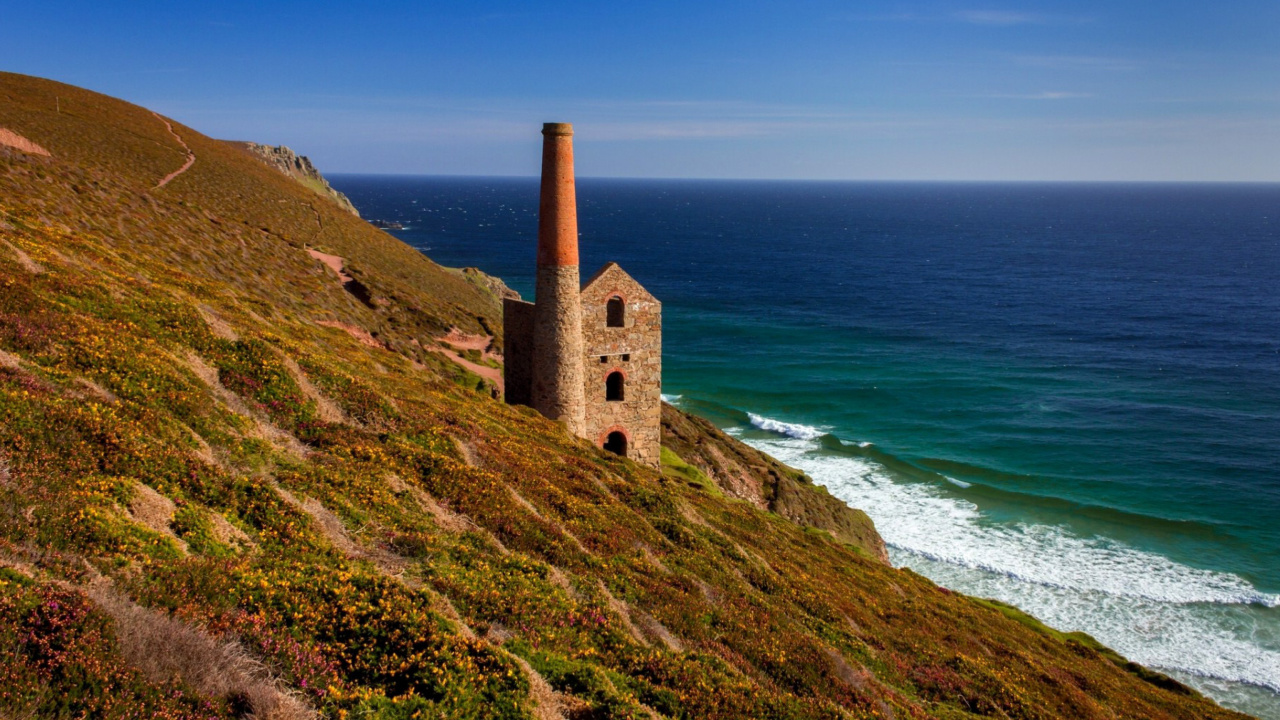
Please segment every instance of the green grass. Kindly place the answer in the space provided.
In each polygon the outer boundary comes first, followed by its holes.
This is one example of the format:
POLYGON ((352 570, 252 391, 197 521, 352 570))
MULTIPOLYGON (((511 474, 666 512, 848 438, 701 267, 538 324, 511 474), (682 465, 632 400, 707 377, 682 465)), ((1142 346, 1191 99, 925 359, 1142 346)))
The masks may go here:
POLYGON ((700 470, 684 461, 670 449, 664 446, 661 450, 661 465, 664 475, 671 475, 681 478, 691 486, 723 497, 723 493, 716 484, 712 481, 700 470))

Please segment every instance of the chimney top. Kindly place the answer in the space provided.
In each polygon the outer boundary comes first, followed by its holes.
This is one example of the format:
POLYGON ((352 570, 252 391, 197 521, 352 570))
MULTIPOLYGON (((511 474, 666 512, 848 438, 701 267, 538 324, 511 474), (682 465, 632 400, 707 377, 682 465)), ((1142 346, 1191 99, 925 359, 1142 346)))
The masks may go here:
POLYGON ((566 267, 578 265, 578 239, 572 141, 572 126, 568 123, 545 123, 543 129, 543 158, 539 208, 538 267, 566 267))

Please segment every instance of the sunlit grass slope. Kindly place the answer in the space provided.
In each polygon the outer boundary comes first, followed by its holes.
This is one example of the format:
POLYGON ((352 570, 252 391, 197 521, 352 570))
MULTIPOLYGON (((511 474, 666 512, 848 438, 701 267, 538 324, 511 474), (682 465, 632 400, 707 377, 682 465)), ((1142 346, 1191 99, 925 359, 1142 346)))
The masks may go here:
POLYGON ((831 514, 824 504, 772 504, 772 513, 718 485, 726 468, 773 494, 811 492, 803 482, 693 421, 667 418, 682 435, 663 475, 602 453, 535 414, 496 402, 468 375, 433 350, 433 338, 452 326, 471 333, 498 328, 495 298, 459 273, 443 269, 237 149, 174 123, 196 164, 163 188, 154 185, 187 157, 161 120, 144 109, 61 84, 0 73, 0 125, 48 149, 49 158, 0 148, 0 717, 256 717, 885 718, 1208 718, 1236 716, 1165 679, 1003 608, 970 600, 877 560, 869 526, 836 534, 799 525, 775 513, 831 514), (367 303, 347 292, 306 248, 342 256, 372 296, 367 303))

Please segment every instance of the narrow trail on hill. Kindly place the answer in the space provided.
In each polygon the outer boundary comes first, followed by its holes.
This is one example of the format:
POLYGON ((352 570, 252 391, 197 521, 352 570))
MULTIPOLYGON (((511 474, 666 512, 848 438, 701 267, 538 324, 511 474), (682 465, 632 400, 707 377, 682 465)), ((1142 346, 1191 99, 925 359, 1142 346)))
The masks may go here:
POLYGON ((478 364, 467 359, 463 353, 468 350, 476 350, 481 352, 481 359, 501 359, 487 350, 492 341, 492 336, 486 335, 469 335, 462 333, 455 328, 450 331, 446 336, 435 338, 439 342, 450 347, 452 351, 449 359, 476 374, 495 383, 499 389, 505 392, 505 384, 502 370, 485 365, 478 364))
POLYGON ((336 273, 344 290, 367 307, 373 309, 375 305, 369 289, 361 282, 347 272, 344 258, 335 255, 324 253, 314 249, 308 249, 307 252, 314 258, 322 263, 336 273))
POLYGON ((39 145, 20 135, 6 128, 0 127, 0 145, 11 147, 28 154, 33 154, 46 156, 50 156, 49 151, 39 145))
POLYGON ((184 164, 177 170, 164 177, 153 189, 160 189, 187 170, 194 164, 196 157, 194 153, 181 137, 174 131, 170 122, 157 113, 152 113, 159 120, 164 123, 168 131, 187 152, 187 158, 184 164))
POLYGON ((345 269, 345 262, 344 258, 332 254, 324 253, 314 249, 308 249, 307 252, 315 259, 319 261, 332 270, 338 277, 340 281, 344 286, 354 281, 354 277, 348 274, 345 269))

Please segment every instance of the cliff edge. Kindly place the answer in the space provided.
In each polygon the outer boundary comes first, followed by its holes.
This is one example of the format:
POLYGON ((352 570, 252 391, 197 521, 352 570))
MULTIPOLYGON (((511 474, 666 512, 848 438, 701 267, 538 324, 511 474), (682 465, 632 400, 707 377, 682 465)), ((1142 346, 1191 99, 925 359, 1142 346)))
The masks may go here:
POLYGON ((827 531, 835 538, 854 547, 885 564, 889 562, 886 547, 869 516, 837 499, 799 470, 794 469, 724 433, 708 420, 684 412, 667 403, 662 404, 662 446, 675 457, 664 458, 664 465, 677 473, 686 472, 681 466, 687 464, 712 481, 728 496, 747 501, 759 509, 770 511, 801 525, 827 531))
POLYGON ((1057 633, 1006 607, 965 597, 882 562, 870 524, 828 503, 802 478, 691 417, 667 411, 668 460, 661 473, 599 450, 536 413, 496 401, 478 372, 498 370, 488 336, 501 335, 500 287, 437 264, 244 151, 135 105, 55 82, 0 72, 0 127, 24 143, 0 144, 0 717, 344 718, 818 718, 1222 719, 1242 717, 1081 637, 1057 633))
POLYGON ((227 141, 234 146, 241 147, 270 166, 301 183, 323 197, 330 199, 343 209, 359 218, 359 212, 344 194, 334 189, 315 167, 308 157, 298 155, 287 146, 273 146, 244 141, 227 141))

